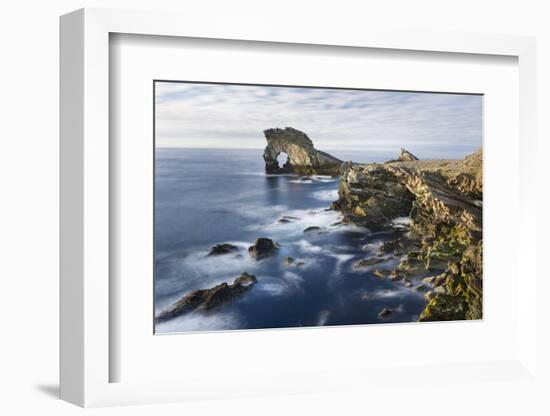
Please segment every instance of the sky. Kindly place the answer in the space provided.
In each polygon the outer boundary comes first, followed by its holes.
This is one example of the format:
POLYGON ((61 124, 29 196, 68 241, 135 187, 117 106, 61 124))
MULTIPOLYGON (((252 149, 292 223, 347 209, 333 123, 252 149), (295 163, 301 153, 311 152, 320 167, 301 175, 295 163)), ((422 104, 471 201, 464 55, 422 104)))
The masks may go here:
POLYGON ((332 89, 210 84, 198 84, 174 82, 155 82, 156 147, 222 148, 240 148, 263 149, 266 144, 263 130, 274 127, 292 127, 307 133, 317 149, 335 154, 357 151, 397 155, 400 148, 405 148, 421 158, 461 158, 479 148, 482 143, 482 96, 476 95, 444 94, 386 91, 332 89))

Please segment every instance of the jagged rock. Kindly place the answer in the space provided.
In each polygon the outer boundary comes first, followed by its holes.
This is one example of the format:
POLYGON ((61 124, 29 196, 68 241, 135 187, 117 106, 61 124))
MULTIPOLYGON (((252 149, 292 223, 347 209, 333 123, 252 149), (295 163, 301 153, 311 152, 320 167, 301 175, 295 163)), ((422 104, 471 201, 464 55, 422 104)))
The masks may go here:
POLYGON ((372 258, 363 259, 358 261, 353 264, 353 268, 356 270, 361 270, 373 265, 375 265, 384 261, 385 261, 385 259, 377 257, 370 257, 372 258))
POLYGON ((390 280, 395 281, 403 279, 403 273, 398 269, 393 269, 390 274, 389 276, 390 280))
POLYGON ((315 149, 313 143, 305 133, 290 127, 283 128, 285 129, 274 128, 263 131, 267 141, 267 146, 264 151, 263 157, 265 162, 265 169, 267 173, 275 174, 282 173, 293 173, 309 175, 316 174, 322 174, 335 176, 339 174, 339 171, 342 161, 327 153, 315 149), (276 158, 282 153, 286 153, 288 157, 287 161, 281 168, 276 158))
POLYGON ((383 319, 387 318, 394 312, 391 309, 385 308, 379 312, 378 316, 383 319))
POLYGON ((428 302, 436 296, 437 295, 433 292, 435 291, 429 291, 424 294, 424 299, 428 302))
POLYGON ((299 260, 294 258, 290 256, 286 256, 283 260, 283 264, 286 266, 294 266, 299 267, 305 265, 305 263, 303 260, 299 260))
POLYGON ((377 269, 373 271, 373 275, 380 278, 384 278, 388 276, 390 272, 387 270, 379 269, 377 269))
POLYGON ((279 219, 278 222, 281 223, 290 223, 296 220, 298 220, 298 218, 296 217, 285 215, 279 219))
POLYGON ((230 302, 250 289, 257 281, 255 276, 244 272, 234 280, 234 283, 230 285, 225 282, 209 289, 204 289, 196 290, 183 297, 175 303, 168 309, 157 316, 156 321, 162 322, 193 311, 198 310, 208 311, 226 304, 230 302))
POLYGON ((354 165, 347 163, 342 166, 341 178, 339 185, 339 199, 332 204, 332 208, 341 211, 344 215, 344 221, 367 227, 374 231, 386 228, 391 228, 391 219, 409 215, 414 197, 403 182, 388 165, 375 164, 361 165, 354 165))
POLYGON ((423 278, 422 282, 427 285, 431 285, 433 286, 435 282, 436 278, 436 276, 433 276, 429 277, 423 278))
MULTIPOLYGON (((482 314, 482 202, 483 198, 482 149, 461 160, 417 160, 402 151, 405 161, 391 161, 384 164, 355 164, 347 162, 342 165, 338 199, 331 207, 344 213, 344 221, 365 226, 372 230, 391 229, 391 219, 404 216, 410 217, 410 225, 407 236, 411 243, 393 254, 409 251, 398 266, 398 273, 389 276, 393 279, 400 275, 411 276, 430 270, 440 273, 430 284, 441 288, 428 305, 432 310, 440 310, 444 307, 434 301, 441 296, 453 296, 453 298, 441 298, 454 302, 455 306, 464 306, 463 315, 468 319, 480 319, 482 314)), ((381 249, 380 254, 390 252, 395 248, 393 241, 381 249)), ((433 316, 457 316, 457 314, 433 312, 433 316)))
POLYGON ((414 161, 419 160, 417 157, 408 151, 402 148, 400 154, 398 158, 398 161, 414 161))
POLYGON ((256 259, 260 259, 271 255, 276 253, 278 249, 278 244, 273 242, 273 240, 266 238, 258 238, 255 243, 255 244, 249 247, 248 250, 251 256, 255 257, 256 259))
POLYGON ((468 305, 464 298, 460 296, 456 296, 440 294, 431 299, 419 317, 419 322, 432 321, 466 320, 466 314, 468 309, 468 305))
POLYGON ((225 243, 221 244, 218 244, 212 247, 209 253, 208 252, 208 256, 219 255, 227 254, 232 253, 238 251, 238 247, 235 246, 231 244, 225 243))
POLYGON ((391 159, 384 163, 404 162, 413 162, 419 160, 417 157, 408 151, 402 148, 401 147, 399 157, 396 159, 391 159))

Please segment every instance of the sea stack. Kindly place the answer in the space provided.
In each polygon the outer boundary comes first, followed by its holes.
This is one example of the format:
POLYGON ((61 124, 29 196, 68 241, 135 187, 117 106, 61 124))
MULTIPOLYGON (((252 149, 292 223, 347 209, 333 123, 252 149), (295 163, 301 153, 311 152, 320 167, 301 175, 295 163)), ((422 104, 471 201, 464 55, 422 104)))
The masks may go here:
POLYGON ((315 149, 312 140, 303 132, 291 127, 282 128, 272 128, 264 131, 267 143, 263 156, 265 163, 265 168, 266 172, 271 174, 294 173, 304 175, 311 175, 318 174, 335 176, 339 175, 340 168, 342 161, 335 157, 327 153, 315 149), (287 161, 280 167, 277 157, 284 152, 288 157, 287 161))

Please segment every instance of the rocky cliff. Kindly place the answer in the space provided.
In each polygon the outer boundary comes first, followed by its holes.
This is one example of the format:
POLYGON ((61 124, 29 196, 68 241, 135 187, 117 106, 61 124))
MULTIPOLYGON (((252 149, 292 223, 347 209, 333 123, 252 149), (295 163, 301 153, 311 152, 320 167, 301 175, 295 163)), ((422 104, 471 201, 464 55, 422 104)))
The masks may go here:
POLYGON ((482 315, 482 149, 462 160, 418 160, 408 152, 402 151, 405 161, 397 160, 384 163, 359 165, 348 162, 342 165, 338 199, 332 207, 342 212, 346 221, 362 225, 374 230, 382 230, 391 227, 391 221, 397 217, 410 217, 410 232, 403 235, 395 245, 407 248, 405 252, 395 253, 404 257, 394 274, 403 276, 415 270, 437 270, 438 274, 428 281, 434 289, 427 297, 429 301, 419 320, 423 321, 457 319, 480 319, 482 315))
POLYGON ((342 161, 327 153, 315 149, 311 140, 305 133, 290 127, 283 128, 285 129, 275 128, 269 129, 264 131, 267 142, 263 157, 265 161, 265 169, 267 173, 294 173, 306 175, 313 174, 334 175, 338 175, 342 161), (277 158, 281 153, 285 153, 289 156, 284 166, 279 166, 277 158))

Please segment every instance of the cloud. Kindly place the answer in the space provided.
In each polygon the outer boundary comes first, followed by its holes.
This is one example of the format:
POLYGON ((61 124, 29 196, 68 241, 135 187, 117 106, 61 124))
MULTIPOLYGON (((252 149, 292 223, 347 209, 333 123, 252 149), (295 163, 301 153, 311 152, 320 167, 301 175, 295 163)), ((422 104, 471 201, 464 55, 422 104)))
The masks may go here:
POLYGON ((156 82, 156 142, 158 146, 167 147, 264 148, 265 140, 262 131, 268 128, 292 126, 307 133, 314 142, 317 148, 330 151, 350 151, 395 152, 404 147, 423 157, 461 157, 481 147, 482 137, 482 96, 471 95, 307 88, 178 83, 172 82, 156 82))

